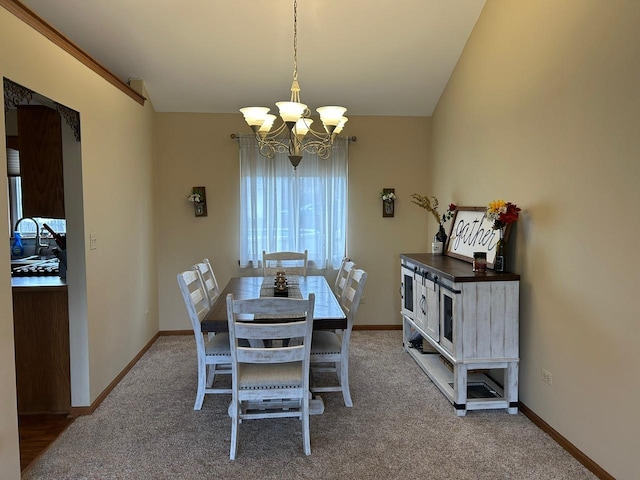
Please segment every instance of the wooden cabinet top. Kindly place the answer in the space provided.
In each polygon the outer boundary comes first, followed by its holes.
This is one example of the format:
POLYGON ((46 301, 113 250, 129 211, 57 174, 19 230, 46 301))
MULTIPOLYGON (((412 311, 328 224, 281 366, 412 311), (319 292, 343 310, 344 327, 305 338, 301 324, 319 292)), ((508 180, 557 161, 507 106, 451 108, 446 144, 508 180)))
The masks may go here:
POLYGON ((478 274, 474 273, 472 269, 472 264, 455 258, 444 255, 436 255, 428 253, 404 253, 400 255, 401 260, 411 263, 425 269, 435 272, 442 277, 447 279, 455 283, 470 282, 520 281, 520 275, 507 272, 497 272, 487 269, 486 273, 478 274))

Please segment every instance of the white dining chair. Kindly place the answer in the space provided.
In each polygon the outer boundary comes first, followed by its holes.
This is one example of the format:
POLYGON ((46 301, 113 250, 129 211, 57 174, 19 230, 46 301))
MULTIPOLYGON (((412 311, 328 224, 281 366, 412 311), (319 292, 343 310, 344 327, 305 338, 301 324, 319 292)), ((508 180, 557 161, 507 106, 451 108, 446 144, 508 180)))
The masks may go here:
MULTIPOLYGON (((207 296, 210 308, 214 306, 213 305, 220 295, 220 289, 211 264, 208 258, 204 258, 202 262, 195 264, 192 268, 198 272, 200 280, 203 284, 205 292, 207 296)), ((210 386, 213 378, 208 376, 207 385, 210 386)), ((216 334, 212 332, 208 332, 208 338, 210 339, 216 334)))
POLYGON ((195 264, 193 268, 197 270, 201 276, 201 280, 204 284, 210 308, 213 305, 220 293, 220 289, 211 264, 208 258, 204 258, 202 262, 195 264))
POLYGON ((306 249, 303 253, 297 252, 274 252, 268 253, 263 250, 263 276, 272 276, 276 275, 276 272, 282 270, 288 275, 307 276, 307 271, 308 252, 306 249))
POLYGON ((228 411, 232 420, 230 458, 234 460, 236 456, 240 422, 249 419, 295 417, 301 420, 304 453, 311 454, 309 422, 309 364, 315 295, 310 293, 308 299, 264 297, 240 300, 235 299, 231 293, 226 296, 232 363, 232 401, 228 411), (286 346, 269 348, 259 345, 261 340, 279 340, 296 339, 286 346), (254 321, 261 316, 279 319, 291 318, 291 321, 265 323, 254 321))
POLYGON ((337 299, 340 300, 345 287, 347 283, 347 280, 356 265, 355 263, 346 257, 342 261, 341 265, 338 271, 334 285, 333 291, 337 299))
POLYGON ((195 337, 197 357, 197 392, 193 410, 201 410, 205 394, 226 394, 231 393, 231 388, 214 388, 215 376, 219 374, 231 374, 231 356, 229 338, 228 333, 220 333, 210 338, 205 338, 201 330, 201 321, 210 309, 209 303, 204 288, 197 271, 192 269, 177 274, 177 280, 191 322, 195 337))
POLYGON ((312 382, 311 389, 312 393, 341 391, 343 395, 345 406, 352 408, 353 404, 350 392, 348 370, 349 372, 349 351, 350 339, 354 321, 367 278, 367 272, 361 269, 352 269, 340 300, 341 305, 346 315, 347 321, 347 329, 334 331, 326 330, 320 330, 314 331, 311 349, 311 368, 312 374, 324 372, 335 372, 337 379, 337 385, 317 385, 312 382))

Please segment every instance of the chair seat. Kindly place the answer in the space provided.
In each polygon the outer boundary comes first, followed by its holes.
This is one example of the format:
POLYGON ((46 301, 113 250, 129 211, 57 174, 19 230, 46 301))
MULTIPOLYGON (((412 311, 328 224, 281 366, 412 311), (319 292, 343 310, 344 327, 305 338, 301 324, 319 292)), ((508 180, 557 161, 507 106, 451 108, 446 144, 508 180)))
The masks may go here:
POLYGON ((226 356, 230 357, 230 344, 229 337, 228 333, 219 333, 214 336, 206 341, 205 346, 205 354, 208 356, 226 356))
POLYGON ((342 340, 339 335, 332 331, 319 330, 321 331, 314 331, 312 338, 311 351, 311 356, 321 354, 325 355, 330 354, 340 354, 342 347, 342 340))
POLYGON ((297 362, 289 362, 278 364, 240 364, 238 370, 238 384, 239 388, 244 390, 260 388, 265 388, 265 384, 270 388, 301 388, 303 383, 301 364, 297 362))

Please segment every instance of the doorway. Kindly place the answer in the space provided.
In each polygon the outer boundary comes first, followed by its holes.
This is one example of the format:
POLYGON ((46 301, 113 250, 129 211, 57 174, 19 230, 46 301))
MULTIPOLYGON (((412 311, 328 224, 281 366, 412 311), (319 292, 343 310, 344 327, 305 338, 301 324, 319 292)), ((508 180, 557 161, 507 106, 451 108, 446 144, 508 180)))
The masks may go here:
MULTIPOLYGON (((18 136, 17 123, 14 113, 18 105, 43 105, 58 111, 62 120, 61 125, 64 197, 64 215, 66 219, 66 243, 67 263, 66 292, 68 299, 65 312, 68 316, 68 346, 66 350, 69 364, 70 394, 67 412, 44 412, 29 419, 19 418, 21 458, 24 443, 27 460, 53 440, 71 422, 74 415, 87 410, 90 404, 88 356, 86 281, 86 270, 84 248, 84 214, 82 192, 82 170, 80 132, 80 117, 79 113, 45 96, 13 82, 5 78, 3 84, 5 91, 5 135, 18 136)), ((6 221, 11 233, 14 223, 10 213, 6 221)), ((14 309, 14 322, 17 316, 14 309)))

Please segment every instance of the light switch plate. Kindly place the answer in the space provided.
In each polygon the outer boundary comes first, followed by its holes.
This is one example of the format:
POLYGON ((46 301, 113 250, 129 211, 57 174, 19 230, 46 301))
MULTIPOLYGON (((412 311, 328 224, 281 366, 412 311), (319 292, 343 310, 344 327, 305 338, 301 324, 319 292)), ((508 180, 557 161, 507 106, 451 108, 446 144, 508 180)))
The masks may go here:
POLYGON ((93 250, 97 249, 97 235, 94 233, 90 233, 90 249, 93 250))

